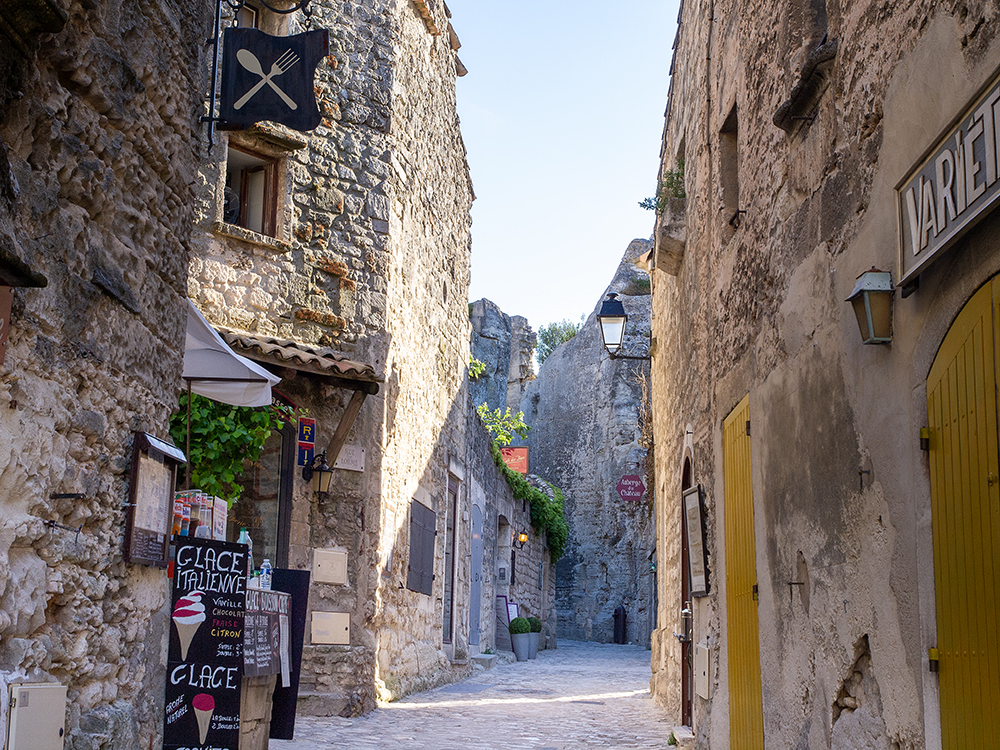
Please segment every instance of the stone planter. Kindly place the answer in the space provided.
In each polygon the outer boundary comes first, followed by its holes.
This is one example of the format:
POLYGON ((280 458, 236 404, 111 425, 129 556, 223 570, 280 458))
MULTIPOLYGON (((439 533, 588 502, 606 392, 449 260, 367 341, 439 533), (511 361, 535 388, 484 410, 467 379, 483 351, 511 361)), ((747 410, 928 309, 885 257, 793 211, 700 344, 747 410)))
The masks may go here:
POLYGON ((529 650, 528 659, 535 659, 537 655, 540 637, 540 633, 536 632, 532 632, 528 634, 529 636, 529 650))
POLYGON ((514 653, 518 662, 527 661, 529 657, 530 643, 530 633, 522 633, 520 634, 511 634, 511 640, 514 653))

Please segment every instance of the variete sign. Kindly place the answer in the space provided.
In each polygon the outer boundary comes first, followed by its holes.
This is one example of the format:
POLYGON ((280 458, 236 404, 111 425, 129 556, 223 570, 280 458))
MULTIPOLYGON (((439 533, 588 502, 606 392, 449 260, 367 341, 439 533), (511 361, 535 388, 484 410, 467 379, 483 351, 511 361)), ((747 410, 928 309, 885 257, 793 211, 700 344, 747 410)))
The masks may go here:
POLYGON ((237 750, 239 742, 241 685, 243 676, 244 615, 246 606, 247 545, 175 536, 177 543, 168 656, 163 750, 193 750, 197 748, 216 750, 237 750))
POLYGON ((297 131, 311 131, 322 122, 314 91, 314 73, 319 62, 329 54, 328 30, 311 31, 288 37, 272 36, 251 28, 226 28, 224 37, 221 108, 220 119, 231 127, 246 127, 261 121, 281 123, 297 131))
POLYGON ((901 285, 912 280, 978 222, 1000 197, 1000 164, 1000 77, 997 77, 965 111, 944 137, 938 140, 925 157, 896 187, 899 233, 899 276, 901 285))
POLYGON ((624 475, 615 487, 623 501, 640 501, 645 493, 645 486, 640 477, 636 475, 624 475))

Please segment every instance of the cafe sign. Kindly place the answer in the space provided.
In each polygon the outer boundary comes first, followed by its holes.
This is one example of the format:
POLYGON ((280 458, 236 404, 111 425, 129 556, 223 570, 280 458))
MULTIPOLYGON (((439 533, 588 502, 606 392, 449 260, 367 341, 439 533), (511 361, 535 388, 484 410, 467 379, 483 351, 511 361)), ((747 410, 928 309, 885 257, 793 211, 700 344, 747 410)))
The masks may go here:
POLYGON ((913 280, 969 230, 993 207, 1000 195, 998 160, 1000 153, 1000 76, 997 76, 963 112, 942 138, 933 145, 919 164, 896 187, 899 234, 899 276, 901 285, 913 280))

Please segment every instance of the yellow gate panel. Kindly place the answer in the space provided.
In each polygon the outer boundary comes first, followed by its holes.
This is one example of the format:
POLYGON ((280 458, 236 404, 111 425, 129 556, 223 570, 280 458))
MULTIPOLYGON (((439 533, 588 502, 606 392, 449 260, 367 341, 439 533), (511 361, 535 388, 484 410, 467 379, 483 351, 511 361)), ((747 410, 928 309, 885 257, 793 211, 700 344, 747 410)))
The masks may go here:
POLYGON ((994 750, 1000 746, 1000 654, 997 631, 1000 620, 1000 477, 996 394, 998 363, 996 310, 1000 305, 1000 286, 995 281, 981 289, 965 306, 942 343, 927 380, 933 535, 943 750, 994 750))
POLYGON ((726 565, 728 633, 728 655, 731 747, 743 750, 764 750, 758 616, 755 589, 757 585, 750 443, 748 426, 750 417, 748 394, 724 421, 723 438, 726 565))

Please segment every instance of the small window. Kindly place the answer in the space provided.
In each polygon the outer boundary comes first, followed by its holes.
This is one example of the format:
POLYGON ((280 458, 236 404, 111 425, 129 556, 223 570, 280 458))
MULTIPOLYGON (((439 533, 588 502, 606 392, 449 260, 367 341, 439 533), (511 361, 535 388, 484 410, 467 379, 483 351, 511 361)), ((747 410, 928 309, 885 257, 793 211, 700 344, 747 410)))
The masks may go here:
POLYGON ((725 231, 724 236, 728 239, 740 224, 740 192, 739 177, 740 163, 738 146, 739 140, 737 107, 734 105, 720 132, 720 179, 722 195, 722 211, 725 231))
POLYGON ((434 511, 413 499, 410 506, 410 544, 407 583, 407 589, 431 596, 433 590, 436 519, 434 511))
POLYGON ((224 194, 223 221, 236 225, 257 233, 274 237, 276 233, 278 159, 229 146, 224 194))

